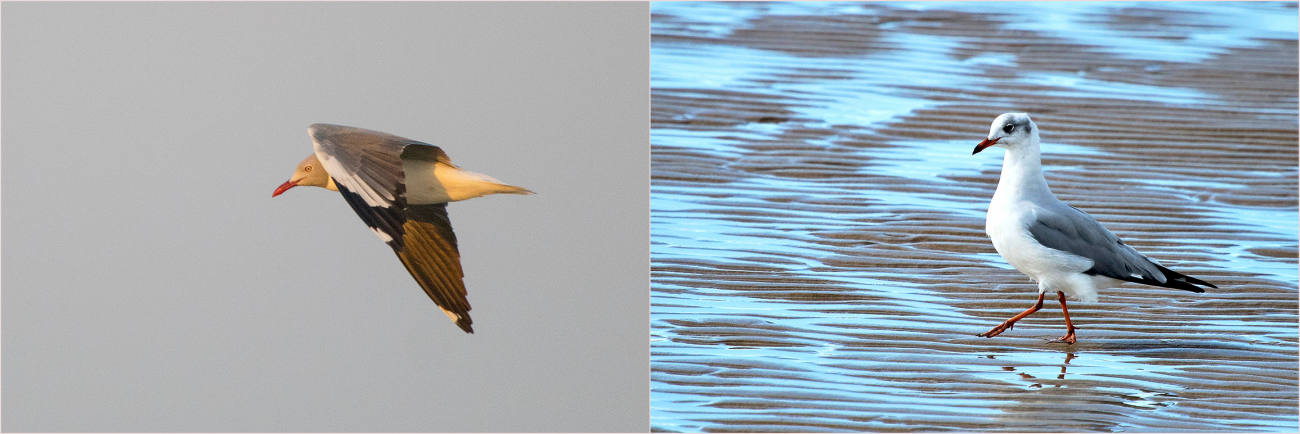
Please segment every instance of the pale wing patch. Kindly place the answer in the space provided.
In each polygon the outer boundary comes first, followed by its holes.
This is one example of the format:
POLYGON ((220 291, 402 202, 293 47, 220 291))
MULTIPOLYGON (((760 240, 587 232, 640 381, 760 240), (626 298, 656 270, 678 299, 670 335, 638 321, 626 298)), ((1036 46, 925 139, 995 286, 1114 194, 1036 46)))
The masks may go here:
POLYGON ((331 155, 323 151, 321 146, 313 141, 314 147, 318 156, 326 170, 337 182, 363 199, 367 205, 374 207, 389 207, 394 203, 394 199, 388 191, 377 191, 365 182, 355 173, 345 168, 331 155))
POLYGON ((459 322, 461 318, 461 316, 455 313, 442 308, 439 306, 440 310, 442 310, 446 316, 447 316, 454 322, 459 322))
POLYGON ((372 231, 385 243, 393 241, 393 237, 384 231, 377 228, 371 227, 372 231))

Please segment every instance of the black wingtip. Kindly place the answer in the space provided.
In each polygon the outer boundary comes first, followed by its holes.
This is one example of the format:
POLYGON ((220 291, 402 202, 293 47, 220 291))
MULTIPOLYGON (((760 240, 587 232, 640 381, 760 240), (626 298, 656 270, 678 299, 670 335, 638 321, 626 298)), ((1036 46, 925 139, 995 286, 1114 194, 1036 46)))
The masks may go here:
POLYGON ((1157 268, 1164 274, 1167 280, 1165 286, 1171 288, 1200 293, 1206 292, 1199 286, 1204 286, 1217 289, 1218 287, 1208 282, 1173 271, 1156 263, 1157 268))
POLYGON ((1170 288, 1184 290, 1197 293, 1203 293, 1206 291, 1202 288, 1182 281, 1176 281, 1170 280, 1163 286, 1170 288))
POLYGON ((1183 280, 1193 284, 1202 286, 1206 286, 1217 289, 1218 287, 1211 283, 1198 279, 1188 276, 1183 275, 1183 280))
POLYGON ((472 322, 467 316, 463 316, 460 320, 455 323, 464 331, 469 334, 474 334, 473 330, 471 326, 472 322))

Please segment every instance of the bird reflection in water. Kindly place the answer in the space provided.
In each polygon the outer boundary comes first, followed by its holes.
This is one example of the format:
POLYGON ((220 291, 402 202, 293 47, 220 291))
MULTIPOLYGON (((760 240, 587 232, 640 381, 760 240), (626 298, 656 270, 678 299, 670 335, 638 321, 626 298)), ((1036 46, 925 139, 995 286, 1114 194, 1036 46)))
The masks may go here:
POLYGON ((1061 367, 1061 371, 1057 378, 1059 380, 1065 380, 1066 369, 1068 365, 1071 360, 1077 357, 1074 352, 1067 352, 1065 359, 1061 367))
MULTIPOLYGON (((1067 368, 1070 362, 1078 357, 1075 352, 1066 352, 1064 361, 1060 367, 1060 372, 1055 379, 1060 380, 1064 380, 1067 373, 1067 368)), ((1022 380, 1037 380, 1037 377, 1022 371, 1018 371, 1017 367, 1013 366, 1002 366, 1002 370, 1009 372, 1016 372, 1022 380)), ((1031 388, 1043 388, 1042 383, 1034 383, 1028 386, 1031 388)), ((989 359, 997 359, 992 354, 984 356, 989 359)), ((1060 388, 1062 384, 1054 384, 1053 387, 1060 388)))

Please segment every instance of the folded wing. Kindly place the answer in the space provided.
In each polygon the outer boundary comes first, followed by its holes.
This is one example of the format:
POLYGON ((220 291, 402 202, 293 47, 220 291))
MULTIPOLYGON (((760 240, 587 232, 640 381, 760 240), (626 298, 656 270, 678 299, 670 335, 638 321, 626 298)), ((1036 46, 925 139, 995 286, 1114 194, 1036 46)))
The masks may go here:
POLYGON ((1116 279, 1156 286, 1199 292, 1205 291, 1193 284, 1215 287, 1212 284, 1175 272, 1156 263, 1130 247, 1086 213, 1072 207, 1065 206, 1060 209, 1039 209, 1028 229, 1034 239, 1044 246, 1093 260, 1093 266, 1085 274, 1106 276, 1116 279))

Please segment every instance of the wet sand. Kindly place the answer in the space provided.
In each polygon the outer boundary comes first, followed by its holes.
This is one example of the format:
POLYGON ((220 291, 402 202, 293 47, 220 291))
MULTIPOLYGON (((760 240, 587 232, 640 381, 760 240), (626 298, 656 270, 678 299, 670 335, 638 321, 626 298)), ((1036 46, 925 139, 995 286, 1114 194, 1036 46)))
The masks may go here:
POLYGON ((1297 428, 1297 183, 1297 47, 1294 4, 996 5, 815 4, 654 4, 652 14, 652 428, 659 431, 1293 431, 1297 428), (984 215, 1000 174, 1002 149, 969 155, 999 113, 1027 111, 1042 129, 1045 175, 1057 197, 1091 214, 1135 248, 1171 268, 1219 285, 1203 294, 1130 284, 1102 291, 1099 303, 1070 303, 1080 343, 1070 346, 1046 343, 1066 331, 1056 302, 992 340, 974 336, 1033 304, 1037 287, 999 258, 984 232, 984 215))

